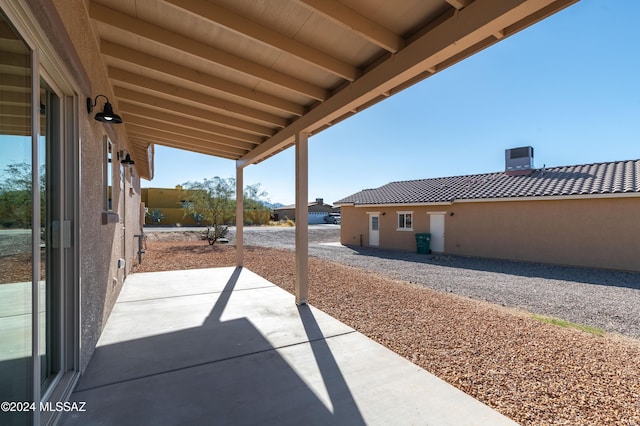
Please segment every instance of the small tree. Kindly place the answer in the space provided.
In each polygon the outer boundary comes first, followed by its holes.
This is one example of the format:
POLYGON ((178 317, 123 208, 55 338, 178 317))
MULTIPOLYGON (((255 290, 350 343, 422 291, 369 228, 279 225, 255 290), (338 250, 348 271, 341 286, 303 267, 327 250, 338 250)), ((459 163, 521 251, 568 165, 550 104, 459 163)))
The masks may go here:
POLYGON ((184 189, 181 195, 181 198, 189 201, 182 204, 186 215, 196 215, 201 219, 201 223, 207 227, 207 240, 210 245, 214 244, 218 239, 224 237, 228 230, 228 224, 233 221, 235 205, 233 197, 234 196, 235 180, 231 178, 225 179, 218 177, 210 179, 205 178, 203 182, 188 182, 182 185, 184 189))
POLYGON ((252 185, 247 185, 244 190, 244 223, 248 225, 253 225, 257 224, 261 225, 266 224, 269 222, 271 215, 271 209, 265 206, 264 201, 268 198, 268 193, 260 188, 260 183, 252 185))

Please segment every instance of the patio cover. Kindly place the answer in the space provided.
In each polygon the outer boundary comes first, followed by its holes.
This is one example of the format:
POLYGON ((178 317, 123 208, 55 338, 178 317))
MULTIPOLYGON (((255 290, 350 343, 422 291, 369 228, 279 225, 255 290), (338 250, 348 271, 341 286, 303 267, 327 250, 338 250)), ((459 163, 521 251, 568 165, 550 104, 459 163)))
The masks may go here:
POLYGON ((152 178, 153 171, 148 156, 148 146, 158 144, 240 161, 240 166, 257 163, 292 145, 297 133, 312 135, 402 90, 564 8, 578 0, 405 0, 398 2, 379 0, 277 0, 259 2, 252 0, 95 0, 87 2, 95 33, 114 92, 113 107, 123 117, 133 157, 142 177, 152 178))
MULTIPOLYGON (((157 144, 211 155, 236 161, 238 202, 236 216, 242 217, 242 169, 248 165, 260 162, 291 146, 296 144, 297 266, 297 302, 306 303, 308 137, 416 83, 576 2, 577 0, 361 0, 163 0, 95 0, 87 2, 94 33, 113 89, 112 103, 123 119, 132 156, 142 177, 153 178, 153 145, 157 144)), ((242 265, 242 223, 238 228, 238 265, 242 265)))

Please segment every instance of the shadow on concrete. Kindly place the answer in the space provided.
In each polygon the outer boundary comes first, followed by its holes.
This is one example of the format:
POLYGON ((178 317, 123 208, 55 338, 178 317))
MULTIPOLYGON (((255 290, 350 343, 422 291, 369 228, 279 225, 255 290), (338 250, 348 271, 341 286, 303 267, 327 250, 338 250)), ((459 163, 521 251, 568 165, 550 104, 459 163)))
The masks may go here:
POLYGON ((333 407, 333 420, 330 424, 341 424, 357 426, 366 424, 360 413, 346 382, 334 357, 311 310, 308 305, 298 306, 298 310, 301 319, 317 365, 319 369, 333 407))
POLYGON ((586 268, 527 262, 448 255, 430 254, 420 254, 403 251, 354 246, 347 246, 358 255, 385 259, 396 260, 442 267, 457 268, 535 278, 540 278, 575 282, 589 284, 636 289, 640 289, 640 273, 590 268, 586 268))
MULTIPOLYGON (((243 268, 236 268, 222 291, 202 326, 98 347, 72 397, 72 401, 86 401, 86 413, 69 413, 61 420, 60 425, 86 425, 90 424, 113 425, 253 425, 262 424, 295 425, 306 424, 358 425, 364 422, 337 364, 309 307, 301 307, 299 311, 316 361, 333 405, 333 410, 327 407, 289 364, 277 348, 273 346, 247 318, 238 318, 225 321, 221 319, 243 268)), ((308 345, 304 342, 285 347, 308 345)))

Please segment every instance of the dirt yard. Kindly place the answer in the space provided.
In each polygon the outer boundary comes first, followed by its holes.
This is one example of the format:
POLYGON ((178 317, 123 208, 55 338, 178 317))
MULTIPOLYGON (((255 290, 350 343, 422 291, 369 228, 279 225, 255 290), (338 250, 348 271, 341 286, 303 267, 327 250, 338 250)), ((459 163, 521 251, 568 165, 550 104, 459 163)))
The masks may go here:
MULTIPOLYGON (((310 303, 436 375, 523 425, 640 425, 640 340, 606 334, 602 336, 540 322, 527 313, 391 279, 365 270, 310 258, 310 303)), ((161 241, 148 241, 143 264, 136 268, 138 272, 230 266, 235 265, 235 249, 231 246, 210 246, 204 241, 173 241, 167 236, 161 241)), ((293 293, 294 277, 294 255, 292 251, 260 247, 245 247, 245 267, 293 293)))

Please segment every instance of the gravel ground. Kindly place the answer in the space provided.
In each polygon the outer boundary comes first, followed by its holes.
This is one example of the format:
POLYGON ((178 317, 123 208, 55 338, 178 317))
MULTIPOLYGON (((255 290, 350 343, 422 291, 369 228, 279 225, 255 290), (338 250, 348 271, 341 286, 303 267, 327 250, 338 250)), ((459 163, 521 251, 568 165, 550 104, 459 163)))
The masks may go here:
MULTIPOLYGON (((324 259, 377 272, 389 277, 426 286, 433 289, 452 293, 509 307, 518 308, 537 314, 559 318, 572 322, 599 328, 611 333, 619 333, 640 340, 640 273, 631 273, 530 263, 447 256, 419 255, 415 253, 356 247, 348 247, 325 244, 340 241, 340 227, 333 225, 311 226, 309 233, 309 255, 324 259)), ((246 245, 278 248, 295 250, 295 230, 291 228, 245 228, 244 237, 246 245)), ((230 244, 236 244, 233 228, 229 234, 230 244)))
MULTIPOLYGON (((525 425, 640 425, 640 341, 613 334, 599 336, 569 328, 564 328, 537 321, 528 313, 394 279, 380 273, 311 257, 309 264, 310 300, 312 304, 518 422, 525 425)), ((137 271, 148 271, 226 266, 232 266, 235 261, 235 247, 223 245, 210 246, 195 236, 191 241, 153 241, 157 236, 150 237, 143 263, 137 271)), ((263 247, 245 246, 245 266, 292 293, 295 279, 293 251, 263 247)), ((329 253, 345 253, 346 258, 366 259, 368 264, 385 263, 389 260, 312 242, 310 249, 315 256, 327 249, 329 253)), ((250 232, 245 233, 247 244, 263 239, 272 245, 279 230, 268 236, 250 232)), ((461 269, 460 274, 498 273, 476 269, 461 269)), ((440 279, 460 275, 449 270, 440 279)), ((452 269, 450 265, 426 265, 452 269)), ((414 269, 423 266, 412 262, 414 269)), ((284 240, 283 247, 291 244, 284 240)))

